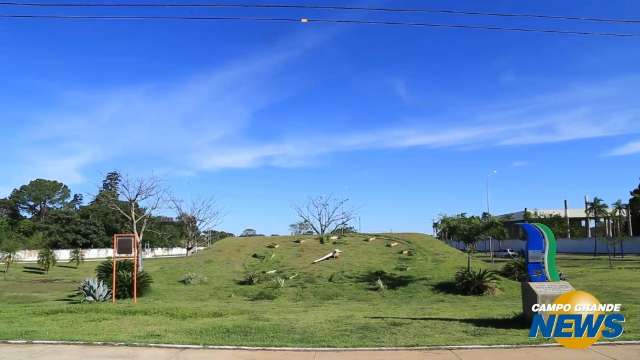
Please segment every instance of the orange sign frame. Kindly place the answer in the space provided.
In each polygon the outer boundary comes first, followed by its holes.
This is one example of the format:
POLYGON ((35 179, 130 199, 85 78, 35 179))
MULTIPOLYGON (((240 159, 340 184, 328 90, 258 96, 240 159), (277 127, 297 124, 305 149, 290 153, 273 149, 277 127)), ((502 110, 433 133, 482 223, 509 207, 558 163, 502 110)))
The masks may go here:
POLYGON ((112 277, 112 303, 116 303, 116 284, 117 262, 118 260, 129 259, 133 259, 133 304, 137 303, 137 274, 138 242, 138 238, 136 234, 113 234, 113 254, 112 277), (122 255, 118 255, 117 250, 118 241, 122 238, 133 238, 132 250, 132 254, 122 255))

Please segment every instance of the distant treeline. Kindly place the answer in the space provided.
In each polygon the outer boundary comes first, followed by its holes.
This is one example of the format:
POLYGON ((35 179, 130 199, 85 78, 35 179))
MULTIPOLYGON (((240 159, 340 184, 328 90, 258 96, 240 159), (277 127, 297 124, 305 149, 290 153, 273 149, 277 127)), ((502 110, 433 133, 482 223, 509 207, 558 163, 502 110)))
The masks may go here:
MULTIPOLYGON (((113 209, 108 200, 118 199, 118 190, 120 175, 115 171, 106 176, 97 194, 86 203, 82 194, 72 194, 68 186, 55 180, 36 179, 13 190, 8 197, 0 199, 0 248, 16 249, 61 248, 103 248, 112 246, 112 235, 118 233, 126 233, 131 231, 131 226, 125 217, 113 209)), ((185 233, 182 223, 175 218, 163 216, 153 216, 143 239, 143 245, 151 247, 173 247, 184 246, 185 233)), ((207 241, 213 242, 225 237, 234 236, 233 234, 221 231, 206 231, 207 241)))

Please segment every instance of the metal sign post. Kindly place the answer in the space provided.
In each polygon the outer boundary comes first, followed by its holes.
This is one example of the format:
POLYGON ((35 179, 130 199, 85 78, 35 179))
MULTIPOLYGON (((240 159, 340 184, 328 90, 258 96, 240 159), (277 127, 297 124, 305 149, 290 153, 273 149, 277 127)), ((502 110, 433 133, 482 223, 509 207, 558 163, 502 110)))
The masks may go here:
POLYGON ((114 234, 113 239, 113 253, 112 276, 112 303, 116 303, 117 276, 116 278, 117 270, 117 260, 133 259, 133 304, 137 303, 137 259, 138 249, 137 245, 138 243, 136 234, 114 234))

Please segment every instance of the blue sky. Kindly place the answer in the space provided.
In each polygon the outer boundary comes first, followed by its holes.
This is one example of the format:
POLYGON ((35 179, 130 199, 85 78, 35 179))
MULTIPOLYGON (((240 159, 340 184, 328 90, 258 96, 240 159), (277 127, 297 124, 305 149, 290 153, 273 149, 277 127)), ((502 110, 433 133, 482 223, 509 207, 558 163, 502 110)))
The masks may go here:
MULTIPOLYGON (((626 197, 640 175, 640 39, 350 25, 230 22, 68 21, 0 20, 0 140, 4 146, 0 167, 0 196, 36 177, 62 180, 75 192, 94 193, 104 174, 114 168, 132 176, 153 174, 163 177, 176 195, 187 198, 214 195, 227 214, 221 228, 238 233, 248 226, 265 233, 284 233, 296 217, 292 207, 310 195, 327 194, 349 197, 360 213, 363 231, 431 231, 431 220, 440 213, 479 212, 485 209, 485 179, 490 170, 499 170, 491 179, 492 213, 560 206, 565 198, 576 208, 585 194, 602 196, 608 203, 626 197)), ((608 17, 632 17, 640 12, 637 1, 581 1, 491 2, 491 6, 473 1, 432 1, 430 7, 608 17)), ((423 14, 383 16, 402 20, 640 33, 640 26, 423 14)), ((248 16, 330 17, 380 19, 381 15, 314 11, 243 11, 248 16)), ((1 13, 93 13, 97 10, 47 10, 0 8, 1 13)), ((349 3, 417 7, 427 5, 418 1, 349 3)), ((239 10, 215 10, 205 14, 237 15, 239 10)), ((161 10, 129 10, 137 13, 160 14, 161 10)), ((191 10, 170 10, 172 14, 196 14, 191 10)), ((127 10, 108 10, 104 13, 121 14, 127 10)))

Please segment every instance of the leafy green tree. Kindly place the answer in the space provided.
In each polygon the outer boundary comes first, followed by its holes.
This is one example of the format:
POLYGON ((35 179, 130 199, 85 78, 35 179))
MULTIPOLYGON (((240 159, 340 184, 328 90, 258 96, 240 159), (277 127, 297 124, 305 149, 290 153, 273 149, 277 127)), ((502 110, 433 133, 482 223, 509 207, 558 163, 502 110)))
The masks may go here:
POLYGON ((14 200, 7 198, 2 198, 0 201, 0 219, 7 219, 16 221, 22 219, 19 208, 17 206, 14 200))
POLYGON ((469 217, 462 217, 458 219, 458 224, 456 234, 461 241, 466 245, 467 251, 467 272, 471 269, 470 263, 472 254, 475 250, 478 241, 485 239, 488 235, 488 224, 479 217, 475 216, 469 217))
POLYGON ((608 206, 602 199, 598 197, 594 197, 593 201, 588 204, 587 210, 587 214, 593 217, 595 222, 594 235, 594 251, 593 256, 595 257, 597 254, 597 233, 599 228, 600 220, 604 218, 608 217, 609 214, 607 210, 608 206))
POLYGON ((39 220, 43 220, 50 209, 55 208, 59 208, 65 205, 70 195, 70 190, 66 185, 58 181, 42 179, 31 180, 28 185, 22 185, 19 189, 14 189, 10 196, 10 200, 14 201, 19 210, 27 213, 39 220))
POLYGON ((467 271, 471 270, 471 256, 475 249, 478 241, 486 239, 490 237, 497 240, 504 239, 506 235, 506 229, 503 223, 499 219, 487 215, 482 218, 477 216, 468 216, 465 212, 454 216, 450 216, 442 215, 438 224, 438 236, 444 240, 456 240, 464 243, 467 253, 467 271))
POLYGON ((0 219, 0 261, 4 263, 4 273, 5 277, 16 258, 16 253, 20 248, 20 244, 15 240, 15 236, 11 232, 9 226, 5 220, 0 219))
POLYGON ((87 248, 93 246, 99 247, 108 246, 110 242, 104 243, 104 232, 100 222, 89 218, 82 217, 80 213, 74 210, 66 209, 57 209, 51 211, 45 220, 38 224, 38 229, 48 241, 48 245, 53 248, 87 248))
POLYGON ((637 232, 640 227, 640 183, 638 187, 630 191, 630 197, 628 207, 631 220, 630 225, 630 232, 632 232, 631 236, 638 233, 637 232))
POLYGON ((38 258, 37 262, 47 274, 51 267, 57 265, 57 259, 54 251, 50 247, 46 247, 41 249, 38 254, 38 258))
POLYGON ((248 229, 243 230, 241 234, 238 236, 242 237, 246 237, 257 236, 257 234, 256 230, 251 228, 246 228, 248 229))
POLYGON ((76 211, 80 209, 83 203, 84 198, 82 194, 74 194, 72 198, 67 204, 66 208, 71 210, 75 210, 76 211))
POLYGON ((84 262, 84 256, 82 251, 80 248, 76 248, 71 251, 70 256, 69 263, 74 263, 77 270, 80 264, 84 262))

